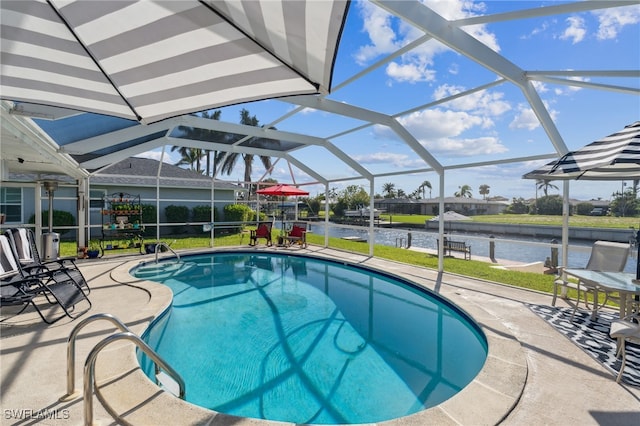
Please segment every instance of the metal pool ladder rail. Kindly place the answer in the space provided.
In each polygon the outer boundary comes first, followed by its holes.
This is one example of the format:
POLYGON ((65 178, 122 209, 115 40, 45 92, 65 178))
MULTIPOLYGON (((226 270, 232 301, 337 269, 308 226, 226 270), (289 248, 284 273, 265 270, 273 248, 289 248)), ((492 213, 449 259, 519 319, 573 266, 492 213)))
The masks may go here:
POLYGON ((185 383, 179 374, 172 368, 150 347, 117 318, 111 314, 101 313, 87 318, 76 325, 70 334, 67 345, 67 394, 59 400, 66 401, 74 399, 80 394, 75 390, 75 344, 78 333, 85 325, 98 320, 105 320, 110 322, 118 328, 120 332, 108 336, 95 345, 87 357, 84 367, 83 391, 84 405, 84 425, 93 425, 93 401, 95 366, 97 356, 102 349, 111 343, 118 340, 130 340, 148 356, 154 362, 156 382, 159 386, 164 386, 167 390, 167 386, 159 382, 158 377, 161 373, 173 379, 178 386, 178 397, 184 400, 185 392, 185 383))
POLYGON ((160 242, 156 244, 155 249, 155 262, 158 263, 158 254, 159 256, 160 247, 165 247, 167 250, 172 252, 176 257, 178 261, 180 261, 180 257, 178 253, 173 250, 170 246, 170 245, 164 242, 160 242))

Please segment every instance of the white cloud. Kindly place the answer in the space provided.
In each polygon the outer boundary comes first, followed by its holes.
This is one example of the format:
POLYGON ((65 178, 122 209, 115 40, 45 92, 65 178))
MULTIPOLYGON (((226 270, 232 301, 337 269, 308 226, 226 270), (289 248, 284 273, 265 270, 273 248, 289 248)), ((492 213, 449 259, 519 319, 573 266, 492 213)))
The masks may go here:
POLYGON ((549 89, 548 88, 545 84, 545 83, 535 80, 534 79, 531 83, 538 93, 543 93, 548 92, 549 89))
POLYGON ((513 120, 509 125, 509 128, 514 129, 521 129, 534 130, 539 127, 540 127, 540 123, 538 119, 532 109, 522 103, 518 108, 519 112, 517 113, 513 120))
POLYGON ((632 5, 632 6, 617 8, 607 9, 599 11, 594 11, 593 14, 597 16, 599 22, 599 26, 597 34, 597 38, 600 40, 615 39, 624 26, 631 25, 637 25, 640 21, 640 5, 632 5))
POLYGON ((524 35, 519 38, 524 39, 528 39, 532 38, 532 37, 542 33, 545 33, 549 27, 549 22, 545 21, 537 27, 532 30, 528 35, 524 35))
MULTIPOLYGON (((447 102, 443 104, 452 109, 471 112, 478 115, 486 115, 492 117, 497 117, 511 110, 511 106, 509 102, 504 100, 504 93, 495 91, 481 90, 447 102)), ((463 87, 444 84, 435 89, 433 99, 442 99, 462 92, 467 89, 463 87)))
POLYGON ((396 167, 400 168, 417 167, 425 166, 424 160, 416 159, 408 155, 389 152, 378 152, 376 153, 358 155, 354 155, 352 158, 359 163, 364 165, 367 164, 391 164, 396 167))
POLYGON ((355 59, 357 63, 361 65, 365 64, 370 60, 382 54, 388 54, 400 48, 401 46, 392 27, 392 15, 380 8, 368 2, 361 2, 357 3, 363 22, 363 31, 367 33, 371 41, 371 44, 360 47, 355 54, 355 59))
MULTIPOLYGON (((379 55, 393 52, 424 34, 423 32, 408 24, 392 16, 378 7, 368 2, 359 1, 357 5, 363 20, 363 32, 367 33, 371 43, 360 48, 356 53, 355 58, 358 64, 363 65, 379 55)), ((435 77, 435 70, 431 69, 436 55, 449 51, 449 48, 434 40, 430 40, 402 56, 400 60, 389 64, 386 69, 389 77, 394 80, 404 82, 434 81, 435 77)), ((484 10, 484 3, 461 0, 436 0, 428 2, 428 6, 446 19, 459 19, 475 15, 484 10)), ((489 33, 484 25, 474 25, 463 29, 496 51, 500 50, 495 34, 489 33)))
POLYGON ((453 155, 457 157, 469 156, 486 155, 508 152, 508 150, 496 137, 488 136, 484 136, 486 137, 455 139, 443 138, 424 142, 425 147, 430 151, 443 155, 453 155))
MULTIPOLYGON (((477 128, 486 128, 489 123, 492 127, 493 123, 485 118, 462 111, 435 109, 424 110, 397 119, 421 144, 433 154, 462 156, 483 155, 506 152, 507 148, 494 136, 468 137, 461 137, 464 132, 477 128)), ((376 131, 381 130, 377 126, 376 131)))
POLYGON ((387 75, 396 81, 413 83, 423 81, 431 81, 435 80, 435 70, 430 70, 423 64, 414 63, 400 64, 393 62, 388 64, 386 69, 387 75))
MULTIPOLYGON (((139 158, 146 158, 155 160, 160 161, 162 157, 162 152, 154 150, 153 151, 149 151, 138 154, 133 156, 139 158)), ((165 152, 164 159, 164 163, 173 164, 177 163, 180 160, 180 156, 176 153, 165 152)))
POLYGON ((582 41, 586 34, 585 22, 583 18, 575 16, 573 16, 566 19, 568 26, 560 37, 560 39, 567 40, 571 40, 572 44, 576 44, 582 41))

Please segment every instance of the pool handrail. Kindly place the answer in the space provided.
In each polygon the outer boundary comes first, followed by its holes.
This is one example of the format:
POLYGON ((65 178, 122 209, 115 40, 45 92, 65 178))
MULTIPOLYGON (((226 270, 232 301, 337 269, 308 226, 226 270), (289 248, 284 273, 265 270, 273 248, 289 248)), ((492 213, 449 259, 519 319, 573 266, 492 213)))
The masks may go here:
POLYGON ((132 342, 154 361, 157 374, 159 370, 158 365, 175 380, 179 387, 179 398, 184 400, 185 394, 185 384, 179 374, 174 370, 150 347, 137 335, 129 331, 109 335, 97 344, 96 344, 87 357, 84 367, 83 394, 84 402, 84 424, 87 426, 93 425, 93 397, 95 381, 95 363, 98 355, 101 350, 111 343, 120 340, 128 340, 132 342))
POLYGON ((99 320, 105 320, 110 322, 122 331, 127 332, 131 331, 128 327, 112 314, 104 313, 99 313, 86 318, 81 321, 74 327, 69 336, 67 342, 67 394, 59 399, 65 401, 73 399, 77 396, 77 391, 75 388, 75 347, 77 335, 83 327, 92 322, 99 320))
POLYGON ((158 263, 158 256, 160 251, 160 247, 164 247, 175 255, 178 261, 180 261, 180 255, 170 247, 170 245, 164 242, 160 242, 156 244, 155 249, 155 262, 158 263))
POLYGON ((179 374, 171 367, 151 348, 114 315, 106 313, 99 313, 86 318, 77 324, 69 335, 67 346, 67 394, 60 398, 61 401, 68 401, 76 398, 79 394, 75 389, 75 344, 78 333, 85 325, 98 320, 107 320, 120 329, 120 333, 110 335, 94 346, 87 358, 84 369, 84 380, 85 424, 91 425, 93 420, 93 413, 92 398, 94 382, 94 369, 95 361, 100 350, 113 341, 121 339, 127 339, 134 342, 154 363, 156 380, 156 384, 161 385, 157 380, 157 376, 162 369, 179 385, 178 397, 184 400, 185 392, 185 383, 179 374), (89 374, 91 379, 88 384, 87 380, 89 374))

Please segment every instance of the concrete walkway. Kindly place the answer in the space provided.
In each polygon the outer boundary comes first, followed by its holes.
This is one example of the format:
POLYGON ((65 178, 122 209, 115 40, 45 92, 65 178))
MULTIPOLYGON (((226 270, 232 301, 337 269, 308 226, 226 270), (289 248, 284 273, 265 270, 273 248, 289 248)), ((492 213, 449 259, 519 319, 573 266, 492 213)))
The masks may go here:
MULTIPOLYGON (((364 256, 311 246, 307 249, 280 249, 355 262, 406 277, 439 293, 472 314, 491 338, 494 366, 490 374, 493 378, 481 377, 468 393, 453 398, 440 408, 436 417, 408 417, 387 423, 395 425, 424 425, 427 418, 431 424, 580 425, 636 425, 640 418, 640 389, 615 382, 615 376, 531 311, 527 304, 551 304, 550 295, 449 274, 439 277, 435 271, 364 256), (505 400, 499 410, 509 407, 503 415, 492 413, 496 399, 484 400, 483 387, 491 387, 491 394, 505 400), (512 403, 513 389, 519 390, 512 403), (518 366, 523 359, 524 371, 518 366)), ((66 341, 73 327, 84 318, 96 313, 110 313, 121 319, 136 333, 140 334, 171 300, 170 292, 163 286, 130 278, 126 272, 132 266, 153 256, 136 256, 80 261, 82 270, 91 287, 92 310, 75 321, 64 319, 52 325, 45 325, 32 310, 12 317, 10 308, 2 308, 0 351, 2 425, 75 425, 83 423, 83 400, 59 401, 66 393, 66 341)), ((121 365, 133 365, 131 344, 127 342, 117 342, 105 349, 99 358, 96 373, 102 399, 126 409, 112 408, 134 425, 159 425, 205 424, 222 425, 268 424, 264 421, 234 418, 201 410, 160 391, 148 380, 143 384, 131 368, 116 372, 121 365), (129 393, 139 394, 139 400, 131 405, 129 393)), ((115 330, 109 323, 94 323, 87 326, 78 338, 75 389, 82 389, 83 363, 92 347, 115 330)), ((102 405, 99 398, 93 397, 94 418, 102 424, 115 424, 113 418, 102 405)))

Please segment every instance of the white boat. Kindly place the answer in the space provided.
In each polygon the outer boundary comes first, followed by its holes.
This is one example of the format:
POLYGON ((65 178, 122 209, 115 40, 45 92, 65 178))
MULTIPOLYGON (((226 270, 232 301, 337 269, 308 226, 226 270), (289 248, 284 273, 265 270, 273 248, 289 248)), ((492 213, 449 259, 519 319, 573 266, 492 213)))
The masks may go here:
MULTIPOLYGON (((361 209, 352 210, 348 210, 344 212, 344 216, 347 217, 360 217, 364 219, 369 218, 370 214, 370 209, 368 208, 359 208, 361 209)), ((375 208, 373 212, 374 214, 374 219, 379 219, 380 211, 381 210, 376 209, 375 208)))

